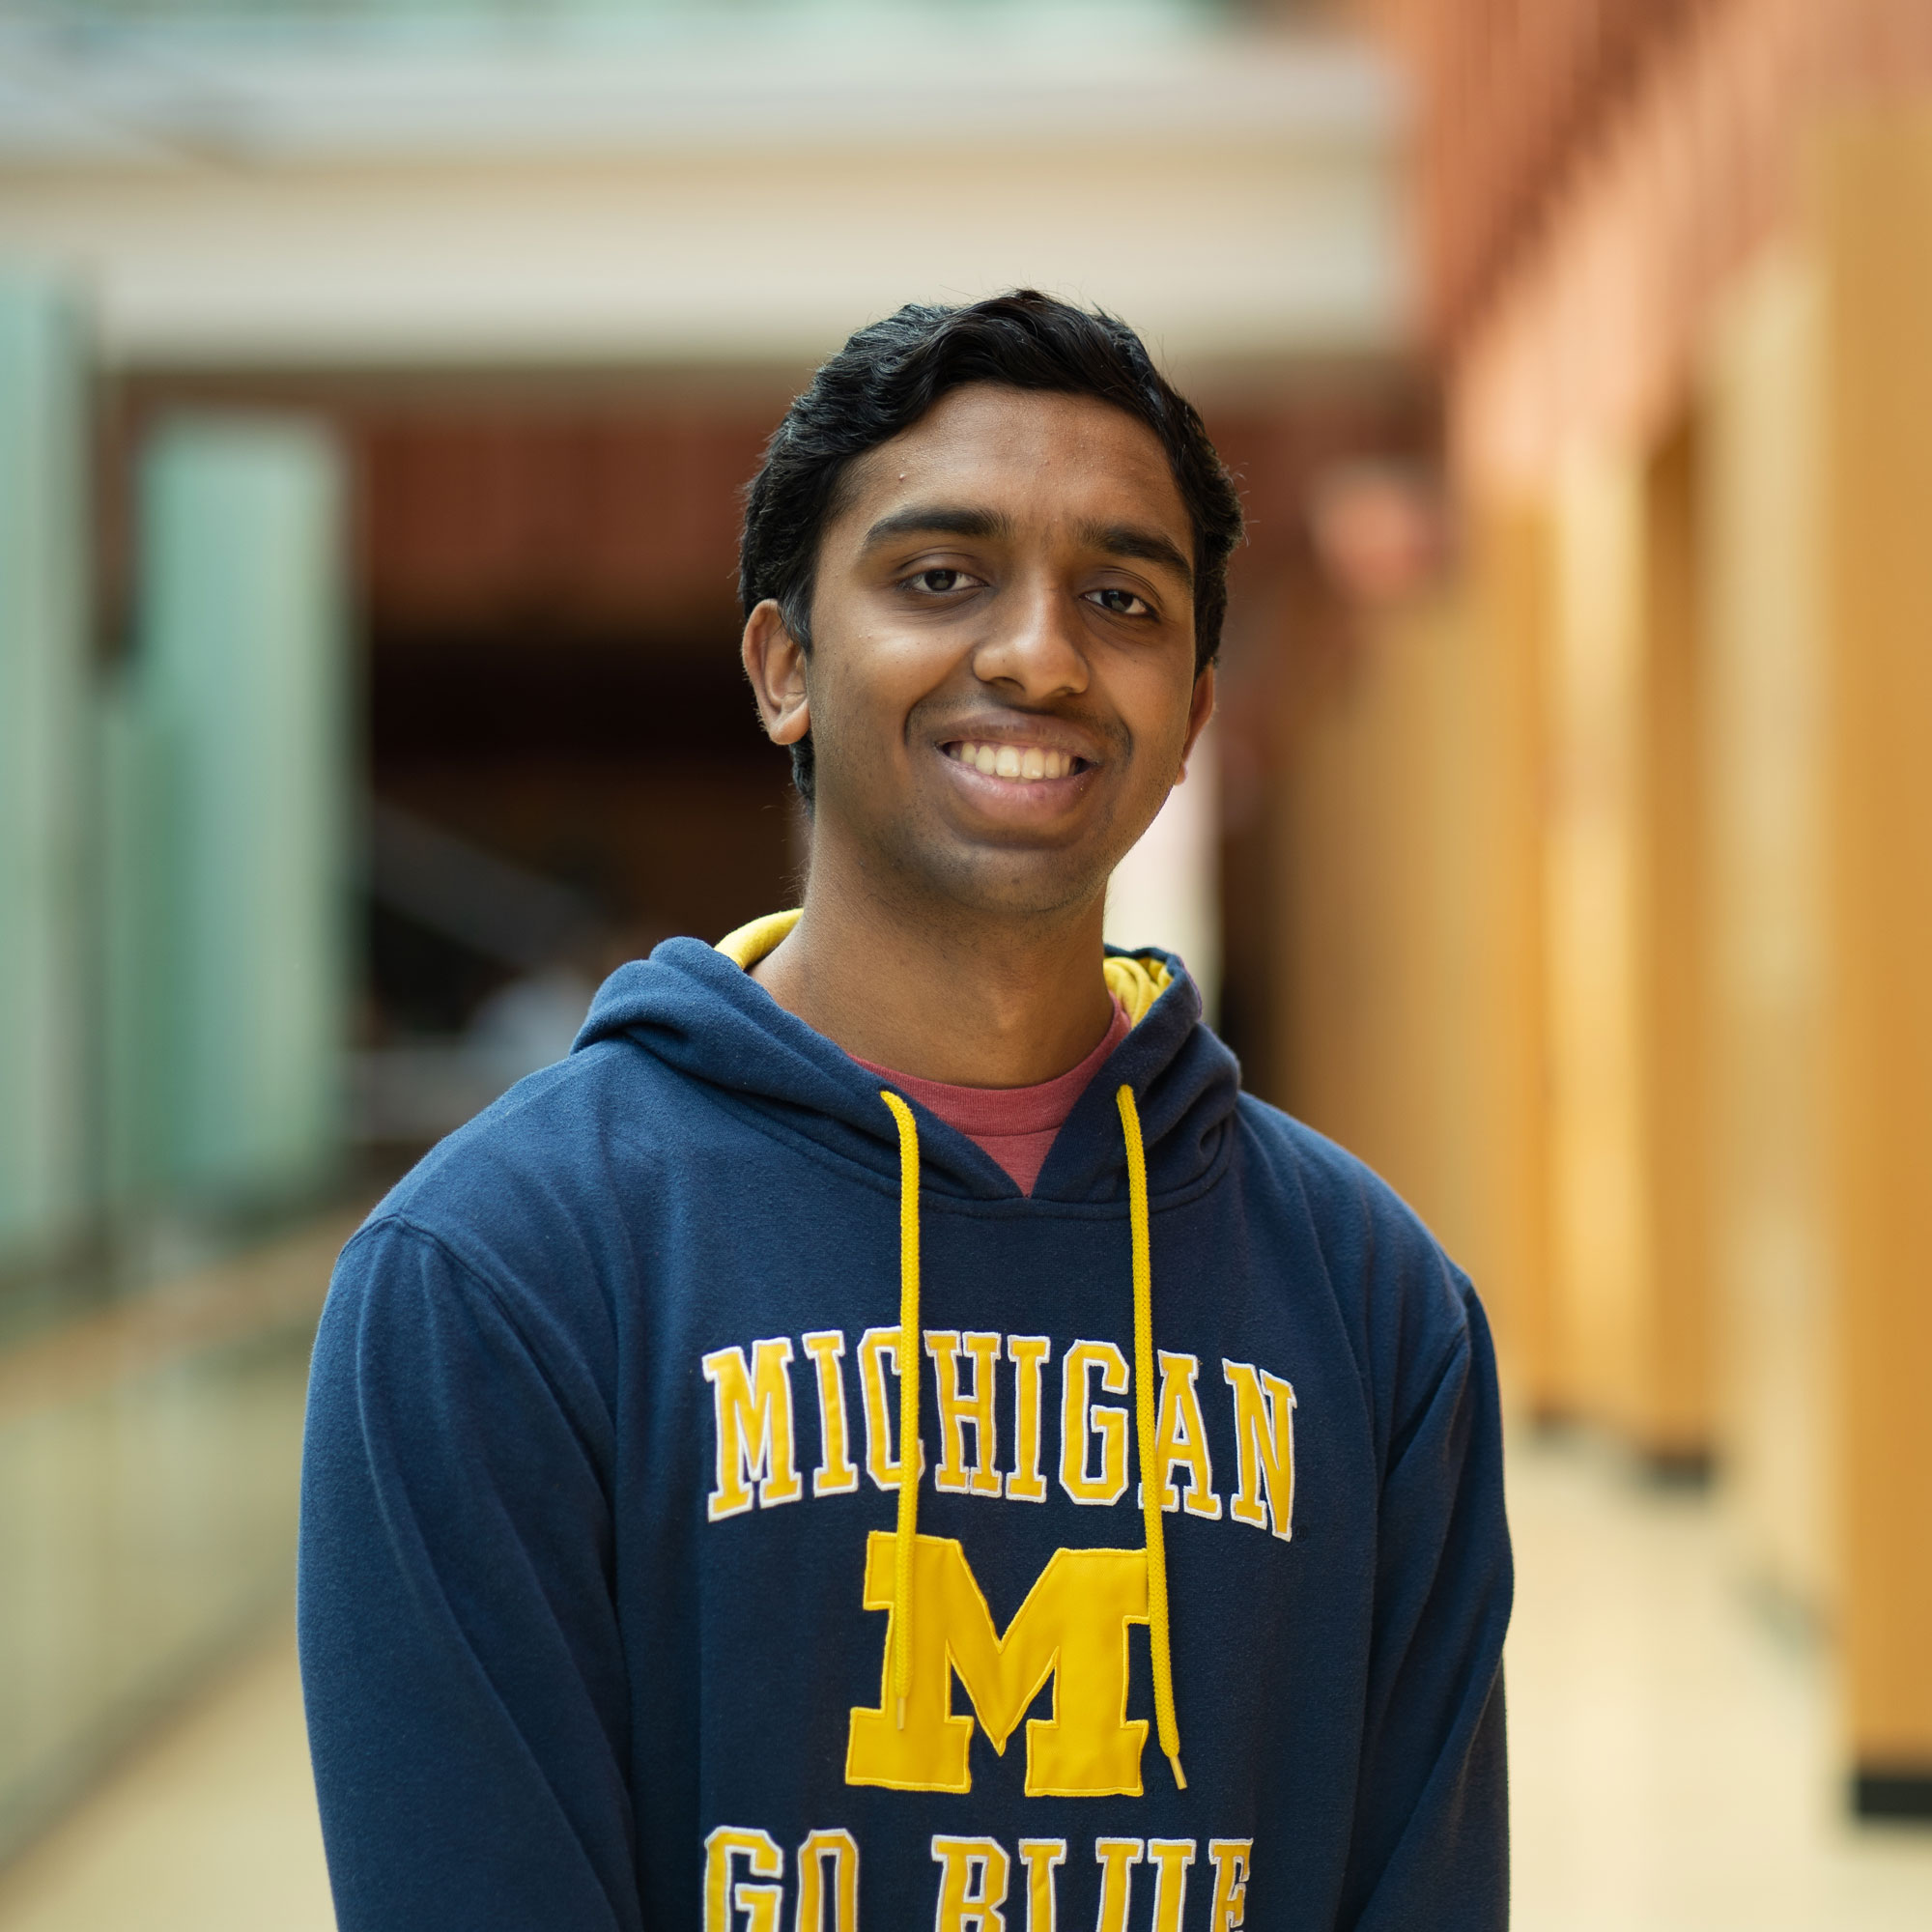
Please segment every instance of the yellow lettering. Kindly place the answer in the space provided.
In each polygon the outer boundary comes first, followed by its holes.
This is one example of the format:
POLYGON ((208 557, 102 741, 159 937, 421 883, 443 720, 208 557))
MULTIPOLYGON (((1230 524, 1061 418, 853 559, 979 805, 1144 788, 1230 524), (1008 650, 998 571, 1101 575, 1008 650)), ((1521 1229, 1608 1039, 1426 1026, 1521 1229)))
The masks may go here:
POLYGON ((820 1462, 811 1481, 813 1495, 853 1492, 859 1488, 859 1473, 851 1460, 842 1373, 839 1365, 844 1353, 844 1336, 839 1330, 807 1332, 802 1338, 805 1351, 815 1368, 821 1445, 820 1462))
POLYGON ((1005 1478, 1007 1499, 1044 1503, 1048 1492, 1040 1467, 1041 1369, 1052 1353, 1049 1338, 1034 1336, 1009 1336, 1006 1349, 1015 1367, 1015 1463, 1005 1478))
POLYGON ((704 1932, 739 1932, 738 1915, 743 1915, 743 1932, 779 1932, 782 1887, 780 1883, 755 1884, 747 1879, 733 1884, 733 1861, 743 1859, 753 1878, 775 1881, 783 1879, 783 1854, 764 1831, 720 1826, 706 1837, 706 1861, 704 1932))
POLYGON ((1193 1355, 1161 1351, 1158 1355, 1161 1378, 1157 1413, 1155 1455, 1163 1478, 1163 1510, 1174 1511, 1182 1506, 1182 1496, 1177 1490, 1173 1474, 1179 1468, 1185 1488, 1184 1506, 1188 1513, 1212 1520, 1221 1516, 1221 1501, 1213 1489, 1212 1467, 1196 1389, 1200 1361, 1193 1355))
POLYGON ((1027 1870, 1028 1916, 1026 1932, 1057 1932, 1056 1868, 1065 1861, 1067 1848, 1065 1838, 1029 1839, 1019 1840, 1019 1855, 1027 1870))
POLYGON ((799 1891, 793 1932, 858 1932, 858 1845, 849 1831, 836 1829, 811 1832, 799 1849, 797 1863, 799 1891), (825 1927, 825 1906, 829 1899, 834 1907, 832 1928, 825 1927), (825 1865, 828 1860, 832 1866, 832 1884, 826 1884, 825 1865))
POLYGON ((934 1932, 1005 1932, 1004 1905, 1009 1885, 1010 1860, 997 1839, 982 1836, 957 1837, 935 1834, 931 1840, 932 1858, 942 1866, 934 1932))
POLYGON ((937 1386, 941 1457, 933 1481, 938 1492, 999 1496, 1003 1488, 996 1465, 997 1442, 995 1412, 996 1375, 1002 1338, 997 1333, 968 1332, 964 1337, 964 1353, 974 1364, 971 1390, 959 1387, 961 1338, 956 1331, 925 1331, 924 1346, 933 1362, 937 1386), (968 1427, 974 1432, 975 1460, 970 1467, 966 1462, 965 1435, 968 1427))
POLYGON ((1184 1915, 1188 1869, 1196 1861, 1197 1841, 1150 1839, 1146 1855, 1156 1870, 1156 1886, 1152 1920, 1152 1932, 1181 1932, 1184 1915))
POLYGON ((1095 1932, 1125 1932, 1130 1907, 1132 1867, 1143 1860, 1144 1842, 1136 1838, 1098 1838, 1095 1842, 1095 1857, 1102 1868, 1101 1895, 1095 1932))
POLYGON ((1252 1365, 1223 1360, 1224 1377, 1233 1393, 1238 1460, 1238 1486, 1228 1512, 1233 1520, 1257 1526, 1271 1526, 1276 1537, 1291 1539, 1294 1482, 1293 1433, 1294 1391, 1290 1383, 1252 1365))
MULTIPOLYGON (((900 1330, 896 1326, 868 1328, 860 1339, 858 1354, 867 1439, 866 1467, 870 1478, 881 1491, 895 1491, 900 1486, 901 1463, 895 1454, 893 1436, 895 1405, 887 1394, 886 1374, 888 1360, 895 1382, 900 1372, 899 1351, 900 1330)), ((922 1444, 918 1468, 923 1473, 924 1456, 922 1444)))
POLYGON ((1215 1870, 1215 1886, 1208 1932, 1237 1932, 1245 1923, 1245 1901, 1252 1853, 1253 1838, 1209 1840, 1208 1854, 1215 1870))
POLYGON ((1111 1342, 1076 1341, 1068 1350, 1063 1363, 1061 1485, 1077 1504, 1111 1505, 1124 1493, 1127 1481, 1127 1411, 1122 1407, 1092 1403, 1091 1373, 1098 1368, 1103 1390, 1120 1396, 1128 1390, 1128 1367, 1119 1348, 1111 1342), (1091 1435, 1100 1437, 1101 1454, 1099 1473, 1091 1473, 1091 1435))
MULTIPOLYGON (((1054 1553, 1002 1637, 957 1539, 916 1536, 911 1589, 911 1680, 901 1724, 890 1676, 895 1629, 888 1616, 878 1708, 851 1710, 845 1782, 909 1790, 967 1792, 973 1718, 953 1715, 951 1683, 956 1674, 988 1739, 999 1754, 1049 1677, 1054 1681, 1053 1716, 1027 1721, 1026 1796, 1142 1795, 1141 1757, 1149 1724, 1126 1719, 1129 1662, 1127 1626, 1147 1622, 1147 1565, 1142 1549, 1060 1549, 1054 1553)), ((863 1600, 867 1610, 893 1610, 895 1540, 890 1531, 870 1532, 863 1600)))
POLYGON ((714 1388, 717 1445, 715 1487, 707 1505, 712 1521, 752 1509, 755 1480, 757 1504, 768 1507, 800 1499, 803 1488, 795 1467, 789 1375, 792 1348, 788 1337, 753 1342, 753 1365, 749 1368, 742 1349, 723 1349, 702 1356, 702 1372, 714 1388))

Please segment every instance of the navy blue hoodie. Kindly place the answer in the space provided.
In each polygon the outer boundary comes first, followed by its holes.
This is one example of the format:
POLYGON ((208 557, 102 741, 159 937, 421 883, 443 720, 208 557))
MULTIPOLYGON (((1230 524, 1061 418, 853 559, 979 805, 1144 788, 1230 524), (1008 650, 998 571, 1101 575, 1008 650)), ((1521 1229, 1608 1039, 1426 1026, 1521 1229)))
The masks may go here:
POLYGON ((1249 1096, 1178 962, 1143 954, 1151 1002, 1068 1117, 1029 1198, 974 1144, 923 1109, 888 1103, 877 1078, 784 1010, 724 952, 678 938, 606 983, 575 1050, 440 1146, 378 1208, 342 1256, 315 1351, 304 1471, 299 1621, 308 1717, 336 1906, 345 1932, 700 1928, 707 1932, 1455 1932, 1507 1922, 1506 1811, 1500 1654, 1512 1596, 1493 1357, 1478 1300, 1414 1217, 1357 1161, 1249 1096), (909 1414, 923 1472, 908 1499, 899 1485, 909 1414), (1161 1468, 1164 1509, 1146 1509, 1143 1463, 1161 1468))

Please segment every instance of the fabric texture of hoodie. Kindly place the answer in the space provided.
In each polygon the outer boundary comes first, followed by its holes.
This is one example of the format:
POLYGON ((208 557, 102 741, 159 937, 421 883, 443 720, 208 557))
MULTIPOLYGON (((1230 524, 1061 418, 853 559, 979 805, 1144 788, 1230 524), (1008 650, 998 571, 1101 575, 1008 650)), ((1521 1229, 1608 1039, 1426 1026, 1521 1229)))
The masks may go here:
POLYGON ((1477 1297, 1410 1212, 1356 1160, 1248 1095, 1178 961, 1147 953, 1111 969, 1144 982, 1137 1021, 1069 1114, 1028 1198, 991 1157, 793 1017, 720 950, 678 938, 607 981, 574 1050, 438 1147, 380 1206, 342 1255, 316 1346, 304 1463, 299 1612, 304 1690, 331 1877, 343 1932, 1459 1932, 1508 1920, 1501 1655, 1512 1592, 1493 1357, 1477 1297), (1161 1509, 1147 1508, 1143 1463, 1159 1467, 1161 1509), (900 1493, 911 1419, 919 1482, 900 1493))

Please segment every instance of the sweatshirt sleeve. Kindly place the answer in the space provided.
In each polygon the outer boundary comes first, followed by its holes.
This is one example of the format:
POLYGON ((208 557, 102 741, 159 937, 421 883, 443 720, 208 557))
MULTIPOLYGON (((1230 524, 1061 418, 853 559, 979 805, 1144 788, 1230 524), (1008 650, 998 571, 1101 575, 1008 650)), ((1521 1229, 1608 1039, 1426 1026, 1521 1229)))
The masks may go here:
POLYGON ((1513 1572, 1504 1507, 1500 1417, 1492 1346, 1480 1303, 1459 1275, 1463 1319, 1444 1361, 1399 1427, 1390 1447, 1381 1492, 1374 1638, 1353 1842, 1338 1923, 1353 1932, 1406 1932, 1425 1924, 1436 1932, 1490 1932, 1508 1923, 1508 1828, 1502 1648, 1511 1606, 1513 1572))
POLYGON ((611 1585, 611 1418, 594 1373, 528 1310, 513 1321, 505 1295, 434 1237, 404 1222, 368 1227, 343 1255, 323 1318, 313 1364, 303 1462, 298 1621, 304 1694, 328 1866, 342 1932, 485 1932, 548 1925, 582 1932, 632 1932, 640 1925, 630 1791, 626 1673, 611 1585))

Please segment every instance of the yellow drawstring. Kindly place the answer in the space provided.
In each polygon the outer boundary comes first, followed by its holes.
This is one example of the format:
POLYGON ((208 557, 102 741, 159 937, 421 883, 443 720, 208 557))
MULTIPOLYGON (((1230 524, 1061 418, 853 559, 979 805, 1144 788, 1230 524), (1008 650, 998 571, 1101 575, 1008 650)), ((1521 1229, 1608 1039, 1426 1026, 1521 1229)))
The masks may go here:
POLYGON ((899 1466, 892 1629, 894 1634, 893 1687, 896 1702, 896 1727, 903 1731, 912 1672, 909 1624, 921 1460, 919 1423, 920 1246, 918 1206, 920 1155, 916 1123, 909 1104, 897 1094, 882 1089, 881 1097, 895 1117, 898 1131, 901 1174, 900 1220, 899 1466))
POLYGON ((1172 1674, 1163 1512, 1166 1469, 1158 1462, 1151 1309, 1151 1245, 1145 1150, 1132 1088, 1123 1084, 1118 1089, 1117 1099, 1126 1146, 1130 1211, 1134 1315, 1134 1375, 1148 1576, 1149 1621, 1157 1731, 1161 1748, 1170 1761, 1178 1789, 1187 1788, 1180 1761, 1172 1674))
MULTIPOLYGON (((1150 1229, 1145 1151, 1133 1090, 1122 1084, 1117 1097, 1126 1147, 1131 1228, 1136 1404, 1146 1541, 1149 1614, 1157 1734, 1179 1788, 1185 1790, 1173 1689, 1162 1498, 1165 1471, 1157 1463, 1150 1229)), ((921 1461, 919 1423, 920 1263, 918 1205, 921 1152, 911 1106, 897 1094, 882 1089, 881 1097, 895 1119, 900 1153, 899 1486, 895 1549, 892 1677, 898 1729, 903 1729, 911 1674, 910 1614, 921 1461)))

